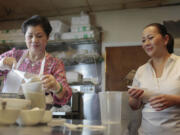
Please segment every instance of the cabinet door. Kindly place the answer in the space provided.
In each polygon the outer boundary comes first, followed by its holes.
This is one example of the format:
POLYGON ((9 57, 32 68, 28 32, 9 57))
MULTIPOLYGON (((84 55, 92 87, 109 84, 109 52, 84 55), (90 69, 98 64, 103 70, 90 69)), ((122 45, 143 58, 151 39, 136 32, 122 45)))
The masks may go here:
POLYGON ((141 46, 129 46, 125 47, 107 47, 106 50, 106 74, 105 72, 106 78, 106 91, 126 91, 127 89, 127 83, 126 76, 132 69, 137 70, 138 67, 146 62, 147 62, 148 58, 149 58, 145 53, 141 46))

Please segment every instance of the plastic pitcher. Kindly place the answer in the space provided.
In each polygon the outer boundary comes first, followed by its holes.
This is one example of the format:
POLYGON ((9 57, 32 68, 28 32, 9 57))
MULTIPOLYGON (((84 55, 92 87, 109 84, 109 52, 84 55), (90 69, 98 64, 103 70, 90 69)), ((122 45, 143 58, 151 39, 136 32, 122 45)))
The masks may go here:
POLYGON ((101 113, 101 120, 103 124, 125 124, 128 120, 129 111, 130 109, 128 103, 128 99, 127 92, 112 91, 110 92, 99 92, 100 105, 101 113), (125 123, 124 122, 125 120, 125 123))
POLYGON ((38 82, 31 82, 22 84, 23 93, 24 93, 26 99, 27 99, 31 100, 31 103, 32 107, 38 107, 44 109, 45 109, 46 105, 45 100, 45 92, 42 88, 42 84, 41 81, 36 81, 38 82))

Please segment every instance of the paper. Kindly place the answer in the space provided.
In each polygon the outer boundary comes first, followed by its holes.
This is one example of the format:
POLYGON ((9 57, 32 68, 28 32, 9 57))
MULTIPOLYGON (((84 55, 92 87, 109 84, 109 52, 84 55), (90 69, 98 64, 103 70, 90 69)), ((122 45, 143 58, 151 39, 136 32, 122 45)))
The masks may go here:
POLYGON ((144 88, 139 88, 135 86, 130 86, 129 84, 127 87, 130 89, 142 89, 144 88))
POLYGON ((105 129, 105 126, 99 125, 88 125, 76 124, 64 123, 64 127, 65 126, 71 129, 79 129, 83 128, 87 127, 85 128, 96 129, 101 129, 99 130, 105 129))

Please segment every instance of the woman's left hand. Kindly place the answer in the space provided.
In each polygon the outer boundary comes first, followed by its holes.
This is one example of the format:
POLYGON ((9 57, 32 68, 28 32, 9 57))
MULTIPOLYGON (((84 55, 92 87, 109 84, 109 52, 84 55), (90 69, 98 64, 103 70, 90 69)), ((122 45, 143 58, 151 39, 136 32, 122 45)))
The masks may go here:
POLYGON ((160 111, 172 106, 176 105, 176 100, 175 96, 171 95, 167 95, 163 94, 165 95, 156 96, 149 99, 150 104, 152 107, 153 108, 157 111, 160 111))
POLYGON ((57 81, 56 80, 53 75, 49 74, 45 75, 44 74, 41 78, 43 86, 43 89, 44 87, 47 91, 52 90, 58 90, 59 89, 59 85, 57 81))

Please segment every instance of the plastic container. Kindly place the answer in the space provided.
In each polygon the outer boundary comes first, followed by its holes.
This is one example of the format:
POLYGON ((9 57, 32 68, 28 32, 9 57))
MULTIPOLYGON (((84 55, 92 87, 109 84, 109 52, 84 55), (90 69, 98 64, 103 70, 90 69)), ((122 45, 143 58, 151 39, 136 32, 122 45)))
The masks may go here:
POLYGON ((100 104, 101 114, 101 118, 102 124, 121 124, 123 123, 124 125, 128 123, 129 120, 130 108, 128 104, 128 97, 127 92, 118 92, 114 91, 112 92, 100 92, 99 94, 100 104))
POLYGON ((31 104, 32 108, 37 107, 43 109, 45 109, 46 105, 45 98, 45 92, 42 88, 42 83, 39 81, 35 82, 26 83, 22 84, 23 93, 24 93, 26 99, 27 99, 31 100, 31 104))

